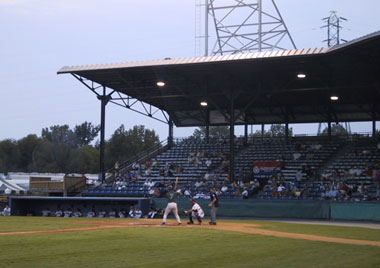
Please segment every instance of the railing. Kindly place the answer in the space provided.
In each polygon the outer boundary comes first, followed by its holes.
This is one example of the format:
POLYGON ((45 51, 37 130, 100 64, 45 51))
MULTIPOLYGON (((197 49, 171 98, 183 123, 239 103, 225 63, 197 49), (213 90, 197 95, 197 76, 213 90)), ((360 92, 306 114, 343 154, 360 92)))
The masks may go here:
MULTIPOLYGON (((138 163, 139 163, 154 156, 155 154, 157 155, 160 151, 165 149, 168 148, 168 144, 167 140, 164 140, 159 143, 143 151, 123 162, 119 165, 119 171, 122 172, 131 167, 133 163, 137 162, 138 163)), ((112 177, 115 170, 115 168, 114 167, 108 170, 107 169, 107 173, 111 174, 108 178, 112 177)))

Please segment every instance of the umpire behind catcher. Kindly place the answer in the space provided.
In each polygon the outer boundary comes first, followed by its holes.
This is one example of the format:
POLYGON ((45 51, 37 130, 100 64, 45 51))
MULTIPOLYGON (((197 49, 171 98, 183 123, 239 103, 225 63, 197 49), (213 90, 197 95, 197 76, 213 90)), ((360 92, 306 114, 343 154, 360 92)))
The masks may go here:
POLYGON ((211 220, 209 223, 211 225, 216 225, 216 213, 219 206, 219 201, 216 193, 213 187, 211 187, 209 188, 210 194, 210 198, 211 202, 207 205, 211 208, 210 212, 211 220))

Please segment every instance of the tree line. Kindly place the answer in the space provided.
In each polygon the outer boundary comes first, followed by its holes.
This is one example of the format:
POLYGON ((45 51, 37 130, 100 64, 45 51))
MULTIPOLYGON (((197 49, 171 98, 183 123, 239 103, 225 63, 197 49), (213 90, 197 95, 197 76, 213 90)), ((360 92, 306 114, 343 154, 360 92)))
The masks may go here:
MULTIPOLYGON (((7 139, 0 141, 0 173, 17 172, 84 173, 98 173, 99 169, 99 140, 96 140, 100 131, 100 127, 88 122, 85 122, 71 129, 68 125, 55 125, 48 128, 43 128, 40 136, 32 134, 18 140, 11 139, 7 139)), ((142 151, 151 147, 159 143, 159 139, 154 130, 150 130, 141 125, 135 126, 127 131, 122 124, 105 143, 105 165, 107 169, 111 168, 116 161, 122 161, 130 158, 142 151)))

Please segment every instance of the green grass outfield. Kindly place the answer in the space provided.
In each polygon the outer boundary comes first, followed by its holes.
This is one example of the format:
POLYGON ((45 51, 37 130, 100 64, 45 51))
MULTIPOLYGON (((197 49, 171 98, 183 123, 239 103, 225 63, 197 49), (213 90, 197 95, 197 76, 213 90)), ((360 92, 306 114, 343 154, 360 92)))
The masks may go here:
MULTIPOLYGON (((380 247, 323 242, 259 235, 194 226, 194 228, 183 227, 138 226, 130 228, 122 228, 56 233, 22 234, 0 235, 0 267, 154 267, 308 267, 380 267, 380 247)), ((308 225, 263 221, 224 221, 230 223, 236 223, 259 224, 262 229, 281 232, 298 233, 330 237, 336 237, 363 240, 380 241, 380 230, 362 228, 308 225)), ((90 219, 23 217, 0 217, 0 232, 51 230, 90 227, 97 223, 104 225, 111 223, 128 223, 133 221, 122 219, 90 219)))

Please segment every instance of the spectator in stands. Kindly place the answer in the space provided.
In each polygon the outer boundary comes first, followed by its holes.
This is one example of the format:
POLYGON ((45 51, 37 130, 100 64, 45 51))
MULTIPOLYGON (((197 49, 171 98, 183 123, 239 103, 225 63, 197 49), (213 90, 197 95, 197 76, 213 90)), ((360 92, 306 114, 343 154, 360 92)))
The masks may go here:
POLYGON ((191 191, 189 189, 185 189, 184 192, 184 196, 186 197, 190 197, 191 195, 191 191))
POLYGON ((44 208, 46 209, 42 210, 42 216, 47 217, 49 217, 51 214, 51 210, 50 212, 49 208, 44 208))
POLYGON ((119 177, 120 175, 119 170, 120 166, 118 161, 116 161, 114 165, 114 174, 115 178, 119 177))
POLYGON ((82 217, 82 213, 80 209, 81 208, 77 208, 77 211, 73 213, 73 217, 82 217))
POLYGON ((175 168, 175 173, 178 174, 182 174, 184 169, 181 165, 177 165, 175 168))
POLYGON ((298 152, 294 152, 296 153, 293 153, 293 160, 296 161, 300 159, 302 155, 302 154, 298 152))
POLYGON ((9 206, 7 204, 3 210, 3 216, 10 216, 11 214, 11 210, 9 206))
POLYGON ((379 200, 380 200, 380 184, 378 184, 376 194, 376 199, 379 200))
POLYGON ((161 177, 165 176, 165 171, 164 167, 161 167, 159 171, 159 174, 161 177))
POLYGON ((188 164, 193 164, 195 160, 195 156, 194 153, 190 153, 188 157, 188 164))
POLYGON ((226 184, 224 184, 221 189, 221 192, 224 193, 228 191, 228 188, 226 184))
POLYGON ((151 187, 149 190, 148 195, 150 196, 154 196, 155 190, 155 188, 151 187))
POLYGON ((297 184, 298 185, 301 183, 303 175, 301 170, 300 169, 298 170, 297 171, 295 175, 295 181, 297 184))
POLYGON ((194 163, 195 167, 200 167, 202 163, 201 158, 197 156, 195 159, 194 163))
POLYGON ((198 188, 202 186, 202 182, 198 179, 195 183, 195 187, 198 188))
POLYGON ((151 176, 152 171, 151 167, 150 167, 146 169, 144 173, 144 175, 148 177, 151 176))
POLYGON ((64 216, 65 218, 70 217, 71 217, 72 213, 71 209, 69 208, 67 208, 64 212, 64 216))
POLYGON ((257 193, 260 187, 260 182, 256 179, 254 179, 254 180, 250 182, 251 186, 252 193, 255 194, 257 193))
POLYGON ((338 192, 335 186, 331 187, 328 193, 328 196, 330 200, 333 200, 337 198, 338 196, 338 192))
POLYGON ((143 185, 144 187, 149 188, 150 184, 148 179, 146 179, 143 185))
POLYGON ((137 161, 132 164, 132 169, 136 171, 140 169, 140 165, 137 161))
POLYGON ((240 189, 238 188, 237 187, 234 193, 234 196, 237 197, 241 197, 242 194, 241 193, 240 189))
POLYGON ((208 170, 210 170, 212 165, 212 161, 211 158, 208 158, 205 162, 205 164, 208 170))
POLYGON ((241 194, 243 198, 244 199, 248 199, 248 197, 249 193, 247 188, 244 188, 243 192, 241 194))
POLYGON ((310 196, 310 192, 308 188, 306 187, 305 187, 301 190, 300 195, 302 198, 308 198, 310 196))
POLYGON ((284 185, 280 184, 277 188, 278 195, 280 196, 284 196, 285 194, 285 189, 284 185))
POLYGON ((357 192, 363 195, 366 194, 366 186, 363 184, 365 183, 361 183, 359 187, 357 188, 357 192))
POLYGON ((229 170, 230 161, 225 157, 222 162, 222 171, 223 173, 227 173, 229 170))
POLYGON ((151 164, 150 161, 146 161, 145 163, 145 167, 146 169, 151 168, 151 164))
POLYGON ((154 168, 158 167, 159 162, 158 161, 156 157, 153 161, 152 166, 154 168))

